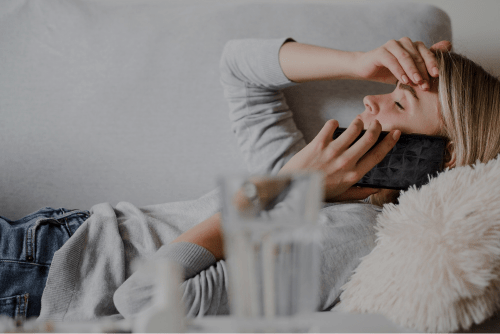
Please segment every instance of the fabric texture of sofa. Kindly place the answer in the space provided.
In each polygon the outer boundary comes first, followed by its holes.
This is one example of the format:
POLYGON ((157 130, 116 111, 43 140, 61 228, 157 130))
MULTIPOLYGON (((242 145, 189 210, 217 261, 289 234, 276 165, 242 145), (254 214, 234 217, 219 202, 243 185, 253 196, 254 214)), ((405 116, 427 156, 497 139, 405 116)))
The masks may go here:
MULTIPOLYGON (((0 6, 0 98, 2 158, 0 162, 0 215, 15 220, 44 206, 87 209, 96 203, 128 201, 138 206, 197 198, 216 187, 216 176, 247 171, 230 130, 226 104, 219 81, 219 59, 224 45, 229 39, 291 37, 300 42, 347 50, 366 51, 403 36, 422 41, 429 46, 442 39, 451 40, 451 22, 445 12, 433 6, 408 2, 368 2, 208 0, 88 0, 68 1, 11 0, 0 6)), ((345 127, 363 108, 363 95, 389 92, 392 86, 360 81, 325 81, 304 84, 284 90, 288 102, 295 114, 295 119, 307 142, 311 140, 327 119, 336 118, 345 127)))
MULTIPOLYGON (((452 40, 451 22, 446 13, 431 5, 401 1, 372 1, 360 2, 308 0, 71 0, 11 0, 0 5, 0 86, 1 142, 0 215, 14 220, 45 206, 87 210, 96 203, 127 201, 140 205, 195 199, 215 188, 217 176, 247 172, 231 132, 227 106, 219 80, 219 61, 224 44, 230 39, 291 37, 299 42, 352 51, 369 51, 391 40, 406 36, 430 46, 439 40, 452 40)), ((328 119, 336 118, 344 128, 364 109, 362 99, 365 95, 391 92, 394 86, 360 81, 322 81, 303 84, 288 88, 283 92, 308 143, 328 119)), ((342 318, 332 315, 352 327, 319 328, 319 331, 368 331, 376 328, 360 326, 359 318, 342 318)), ((396 330, 385 322, 382 331, 396 330)))

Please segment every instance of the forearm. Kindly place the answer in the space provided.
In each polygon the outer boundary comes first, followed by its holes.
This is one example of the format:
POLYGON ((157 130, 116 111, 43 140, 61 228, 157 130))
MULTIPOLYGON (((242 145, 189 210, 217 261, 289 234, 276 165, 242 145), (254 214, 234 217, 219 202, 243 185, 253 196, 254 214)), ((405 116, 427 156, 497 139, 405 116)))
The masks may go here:
MULTIPOLYGON (((214 255, 217 261, 225 258, 224 257, 223 233, 221 223, 221 213, 217 213, 182 234, 172 242, 189 242, 203 247, 214 255)), ((250 180, 255 186, 256 191, 262 207, 264 207, 277 197, 291 182, 290 177, 286 176, 276 179, 259 178, 257 177, 250 180)), ((234 194, 233 203, 242 212, 248 209, 252 204, 245 196, 242 190, 234 194)))
POLYGON ((361 79, 354 72, 355 64, 354 66, 355 59, 359 56, 360 52, 349 52, 295 42, 287 42, 281 48, 279 54, 279 59, 280 65, 286 77, 292 81, 297 83, 309 81, 324 80, 347 79, 361 79))
POLYGON ((172 243, 179 242, 188 242, 196 244, 206 249, 213 254, 217 261, 224 259, 223 244, 223 237, 221 223, 221 213, 217 213, 185 232, 175 239, 172 243))

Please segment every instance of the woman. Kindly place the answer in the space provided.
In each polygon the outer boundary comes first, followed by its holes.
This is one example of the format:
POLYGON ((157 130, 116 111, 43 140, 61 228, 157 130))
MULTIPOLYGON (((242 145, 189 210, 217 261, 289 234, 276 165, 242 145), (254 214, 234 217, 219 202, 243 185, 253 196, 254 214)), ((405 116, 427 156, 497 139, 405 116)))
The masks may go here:
MULTIPOLYGON (((322 170, 326 177, 326 201, 362 200, 371 195, 372 203, 382 204, 394 198, 394 192, 351 187, 393 147, 401 131, 434 134, 444 132, 449 138, 447 166, 452 167, 459 163, 474 163, 458 153, 475 146, 468 145, 471 136, 462 126, 474 127, 475 123, 464 117, 466 125, 460 125, 454 114, 457 109, 446 100, 446 89, 454 87, 456 81, 446 81, 453 76, 448 53, 435 55, 422 44, 405 38, 398 41, 390 41, 383 46, 367 53, 351 53, 300 44, 288 39, 233 41, 226 46, 221 62, 221 78, 231 111, 233 129, 250 168, 257 172, 285 173, 301 170, 322 170), (366 108, 335 143, 331 140, 337 121, 328 121, 315 139, 307 146, 295 126, 280 90, 297 82, 327 79, 363 79, 392 83, 401 82, 392 94, 364 98, 366 108), (392 132, 383 142, 365 156, 382 129, 392 132), (363 128, 368 130, 361 140, 350 149, 346 149, 363 128), (440 80, 437 84, 435 68, 439 68, 440 80)), ((146 256, 175 259, 185 267, 184 300, 190 316, 227 313, 226 274, 218 210, 213 207, 219 197, 216 191, 196 201, 138 208, 126 203, 113 208, 104 204, 93 207, 91 217, 85 212, 77 212, 84 218, 77 223, 82 225, 75 231, 74 226, 68 227, 71 237, 47 264, 52 264, 43 295, 40 319, 69 320, 83 320, 112 315, 132 316, 147 306, 151 298, 151 283, 132 273, 130 266, 132 260, 146 256)), ((325 246, 322 280, 323 288, 320 309, 327 309, 334 305, 342 286, 358 263, 360 257, 367 254, 374 245, 374 224, 381 207, 357 202, 344 204, 328 204, 322 211, 331 220, 326 232, 329 241, 325 246), (348 254, 341 259, 337 256, 339 249, 348 254), (349 221, 349 226, 343 225, 342 221, 349 221)), ((37 315, 36 307, 29 313, 21 297, 28 294, 13 288, 10 294, 20 296, 15 315, 37 315)), ((68 210, 47 215, 60 226, 68 210)), ((485 111, 478 117, 494 124, 494 114, 485 111)), ((451 44, 442 41, 430 50, 448 50, 451 44)), ((477 157, 491 160, 495 148, 477 157)), ((66 240, 62 237, 51 243, 60 247, 66 240)), ((496 90, 498 97, 498 82, 489 82, 496 90)), ((459 87, 448 94, 453 97, 459 87)), ((38 305, 35 299, 27 305, 38 305)), ((464 106, 464 112, 472 108, 464 106)))
MULTIPOLYGON (((254 172, 286 173, 302 170, 320 170, 326 174, 326 201, 359 200, 374 194, 380 196, 377 200, 384 200, 394 192, 350 187, 383 158, 396 142, 400 131, 433 134, 440 128, 433 125, 439 122, 437 88, 431 79, 437 76, 433 69, 437 65, 435 55, 421 44, 403 38, 400 42, 392 41, 380 48, 368 53, 350 53, 296 43, 292 40, 253 40, 231 41, 226 45, 221 62, 221 79, 231 111, 232 127, 250 170, 254 172), (333 141, 333 132, 339 124, 334 120, 328 121, 313 141, 306 146, 300 133, 296 128, 280 89, 305 80, 343 79, 375 79, 379 81, 395 83, 398 78, 405 81, 421 100, 416 101, 406 86, 399 86, 393 93, 380 96, 365 97, 366 109, 338 140, 333 141), (374 143, 383 127, 391 133, 382 143, 368 154, 364 155, 374 143), (424 62, 414 61, 412 57, 397 61, 394 55, 404 51, 422 57, 424 62), (350 149, 346 149, 359 134, 363 127, 368 129, 367 134, 350 149), (419 86, 402 76, 411 76, 419 86), (420 78, 414 78, 415 72, 422 73, 420 78), (407 110, 405 115, 398 105, 407 110), (434 75, 429 78, 428 71, 434 75)), ((226 274, 219 214, 217 213, 177 238, 168 246, 162 248, 155 254, 155 258, 171 258, 181 263, 187 272, 184 284, 184 300, 190 316, 227 313, 226 274), (199 259, 206 259, 201 265, 199 259)), ((381 207, 358 203, 336 204, 323 208, 322 212, 330 221, 324 228, 325 241, 323 245, 322 288, 319 309, 329 309, 334 305, 343 285, 359 262, 359 258, 369 253, 374 246, 374 230, 375 218, 381 207)), ((151 299, 151 280, 137 272, 127 280, 114 295, 115 305, 122 315, 129 318, 146 307, 151 299)), ((433 47, 447 49, 451 44, 444 42, 433 47)), ((451 151, 446 166, 452 166, 454 159, 451 151)))
MULTIPOLYGON (((278 72, 267 76, 262 72, 271 67, 272 59, 263 58, 258 52, 260 41, 235 41, 227 45, 222 62, 222 82, 232 111, 233 129, 251 170, 261 170, 261 148, 272 144, 271 136, 262 130, 262 123, 288 127, 282 123, 289 116, 286 103, 278 90, 294 82, 337 79, 363 79, 397 84, 393 93, 364 98, 365 111, 356 118, 342 136, 333 142, 333 132, 339 124, 334 120, 328 121, 311 143, 306 146, 299 141, 293 121, 285 131, 290 142, 280 152, 294 156, 289 161, 270 158, 266 160, 269 170, 281 174, 304 170, 322 171, 326 176, 325 199, 331 202, 364 199, 369 196, 371 202, 380 206, 385 203, 397 201, 398 191, 361 188, 351 186, 384 157, 395 144, 401 132, 446 136, 449 140, 446 147, 445 167, 449 168, 492 159, 500 152, 500 135, 497 125, 500 120, 500 83, 476 64, 458 55, 446 52, 452 46, 446 41, 436 44, 429 50, 421 43, 404 38, 399 41, 390 41, 383 46, 367 53, 353 53, 300 44, 288 39, 279 49, 279 65, 285 77, 280 77, 278 72), (381 130, 390 131, 389 135, 369 153, 364 155, 375 142, 381 130), (260 68, 251 66, 252 58, 270 62, 260 68), (347 149, 364 127, 368 132, 354 145, 347 149), (266 115, 267 110, 262 106, 267 98, 273 111, 266 115), (246 131, 260 134, 254 137, 243 135, 246 131), (462 101, 472 93, 473 98, 466 102, 462 101), (278 114, 274 120, 269 120, 271 114, 278 114), (490 104, 480 107, 483 99, 490 104), (492 138, 490 145, 480 145, 492 138), (485 88, 488 95, 480 94, 485 88)), ((342 286, 359 263, 359 259, 370 252, 374 245, 374 226, 379 207, 357 203, 336 204, 321 210, 330 222, 322 228, 324 237, 320 304, 318 309, 327 310, 335 304, 342 286)), ((178 261, 198 244, 201 255, 192 259, 208 258, 203 278, 198 274, 187 274, 183 290, 198 289, 194 294, 184 293, 189 316, 227 313, 227 296, 219 290, 204 292, 210 285, 200 281, 205 280, 215 286, 226 285, 222 235, 220 228, 220 215, 216 214, 183 234, 156 254, 157 258, 168 257, 175 259, 188 269, 196 267, 191 259, 178 261)), ((149 304, 150 298, 143 290, 152 283, 139 274, 135 274, 115 293, 115 304, 123 316, 132 316, 149 304)))

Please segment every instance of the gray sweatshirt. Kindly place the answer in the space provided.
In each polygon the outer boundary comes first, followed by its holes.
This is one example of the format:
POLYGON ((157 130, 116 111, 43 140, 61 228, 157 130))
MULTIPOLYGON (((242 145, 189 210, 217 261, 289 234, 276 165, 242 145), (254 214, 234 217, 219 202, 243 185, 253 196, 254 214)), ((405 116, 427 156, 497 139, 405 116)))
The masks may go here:
MULTIPOLYGON (((217 189, 195 200, 154 205, 139 208, 123 201, 114 207, 106 203, 93 206, 90 217, 54 256, 42 299, 42 308, 39 320, 78 321, 107 317, 118 318, 133 316, 152 303, 153 280, 150 276, 134 273, 132 262, 146 259, 167 258, 178 262, 184 268, 185 278, 180 288, 188 316, 194 317, 208 315, 229 314, 228 293, 227 261, 216 261, 213 255, 202 247, 189 243, 169 243, 181 234, 220 210, 219 193, 217 189)), ((279 64, 278 51, 286 38, 268 40, 252 39, 230 41, 226 44, 220 61, 221 81, 229 107, 229 115, 238 145, 252 174, 276 174, 289 159, 306 145, 302 135, 296 126, 281 90, 295 84, 286 78, 279 64)), ((340 287, 346 282, 363 257, 375 247, 375 219, 382 208, 360 201, 350 203, 325 203, 321 213, 321 227, 323 234, 319 309, 326 310, 334 305, 341 291, 340 287)))

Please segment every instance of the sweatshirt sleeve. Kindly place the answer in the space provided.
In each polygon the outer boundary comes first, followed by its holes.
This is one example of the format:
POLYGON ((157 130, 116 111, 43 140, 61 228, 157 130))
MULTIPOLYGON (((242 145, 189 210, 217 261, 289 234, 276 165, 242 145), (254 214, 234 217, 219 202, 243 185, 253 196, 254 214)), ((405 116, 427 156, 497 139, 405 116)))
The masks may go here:
MULTIPOLYGON (((164 260, 169 259, 178 263, 184 270, 184 281, 179 288, 181 291, 182 301, 188 317, 200 317, 206 315, 214 315, 229 314, 229 309, 227 291, 227 275, 226 264, 224 260, 216 261, 215 257, 206 249, 193 243, 180 242, 162 246, 153 256, 150 260, 164 260)), ((139 271, 134 272, 116 291, 113 298, 115 306, 122 316, 126 318, 132 318, 152 305, 153 301, 155 279, 152 275, 139 271)))
POLYGON ((292 113, 287 104, 282 89, 296 85, 285 76, 279 63, 279 50, 284 43, 295 40, 288 38, 279 39, 246 39, 229 41, 224 48, 220 62, 221 82, 229 108, 229 116, 231 123, 231 128, 236 137, 237 144, 251 173, 258 174, 276 174, 289 159, 306 145, 302 133, 297 129, 292 113))
MULTIPOLYGON (((279 50, 284 43, 293 39, 250 39, 229 41, 224 47, 220 61, 221 81, 228 104, 231 126, 250 172, 258 174, 271 173, 276 174, 291 157, 305 146, 303 135, 296 127, 292 115, 281 90, 294 84, 284 74, 279 63, 279 50)), ((204 248, 194 244, 182 242, 161 247, 153 257, 160 258, 168 258, 177 262, 184 268, 185 280, 180 287, 183 301, 188 317, 228 314, 229 310, 227 290, 227 269, 225 260, 216 261, 212 254, 204 248)), ((151 276, 135 273, 115 292, 114 302, 117 309, 126 318, 134 316, 152 303, 153 281, 151 276)))

